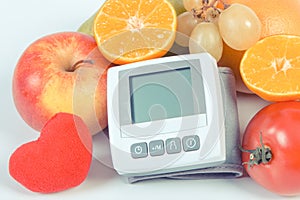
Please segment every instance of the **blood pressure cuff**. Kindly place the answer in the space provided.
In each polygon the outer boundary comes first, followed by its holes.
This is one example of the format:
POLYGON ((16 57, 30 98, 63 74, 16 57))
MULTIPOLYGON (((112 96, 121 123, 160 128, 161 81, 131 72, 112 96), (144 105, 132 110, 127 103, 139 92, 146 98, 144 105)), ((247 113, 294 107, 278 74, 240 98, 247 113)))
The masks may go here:
POLYGON ((191 170, 176 172, 143 176, 138 176, 128 177, 128 182, 133 183, 141 181, 159 178, 182 179, 197 179, 220 178, 235 178, 243 176, 243 168, 241 162, 241 153, 239 149, 240 139, 240 133, 237 108, 236 95, 235 80, 233 72, 230 68, 223 67, 219 67, 219 73, 221 84, 225 116, 225 130, 226 152, 226 160, 222 164, 211 167, 191 170))

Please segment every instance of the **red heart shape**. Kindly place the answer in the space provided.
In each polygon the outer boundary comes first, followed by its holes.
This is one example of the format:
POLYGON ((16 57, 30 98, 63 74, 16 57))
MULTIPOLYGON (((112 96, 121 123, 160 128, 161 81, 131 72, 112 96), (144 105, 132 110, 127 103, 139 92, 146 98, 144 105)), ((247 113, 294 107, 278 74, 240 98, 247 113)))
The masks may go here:
POLYGON ((41 131, 41 134, 38 140, 27 143, 21 146, 11 155, 9 163, 9 171, 12 177, 31 191, 43 193, 49 193, 61 191, 74 187, 82 183, 87 176, 90 166, 92 158, 92 137, 87 127, 81 118, 72 114, 62 113, 58 113, 48 121, 41 131))

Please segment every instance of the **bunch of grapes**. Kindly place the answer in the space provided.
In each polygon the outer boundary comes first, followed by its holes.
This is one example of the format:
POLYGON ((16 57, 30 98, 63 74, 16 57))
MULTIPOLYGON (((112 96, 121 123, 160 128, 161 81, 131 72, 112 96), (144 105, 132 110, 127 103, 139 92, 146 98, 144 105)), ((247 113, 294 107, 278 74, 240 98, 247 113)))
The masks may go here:
POLYGON ((221 58, 223 50, 223 40, 230 48, 237 50, 246 50, 256 43, 260 39, 261 33, 261 24, 259 19, 252 9, 244 5, 236 3, 230 5, 226 4, 221 0, 182 0, 184 6, 187 11, 178 16, 178 23, 176 39, 175 42, 181 46, 189 47, 189 53, 209 52, 217 61, 221 58))

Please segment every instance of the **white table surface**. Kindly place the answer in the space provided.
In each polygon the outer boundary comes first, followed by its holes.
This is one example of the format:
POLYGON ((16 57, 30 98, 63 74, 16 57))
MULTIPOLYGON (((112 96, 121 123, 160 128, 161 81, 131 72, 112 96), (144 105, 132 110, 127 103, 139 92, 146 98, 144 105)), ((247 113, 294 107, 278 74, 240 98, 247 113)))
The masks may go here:
MULTIPOLYGON (((1 2, 0 23, 1 30, 0 33, 0 55, 1 59, 0 70, 0 90, 1 94, 0 101, 1 102, 0 115, 0 199, 47 199, 100 199, 104 200, 115 199, 142 200, 171 199, 169 200, 208 199, 235 199, 239 198, 244 199, 285 199, 285 197, 281 197, 263 189, 248 177, 231 180, 195 180, 191 181, 173 180, 155 180, 131 184, 126 183, 110 166, 109 155, 107 151, 107 140, 102 138, 103 142, 99 142, 102 136, 98 135, 94 138, 95 146, 95 157, 92 163, 90 171, 86 180, 78 187, 65 191, 48 195, 30 192, 14 180, 8 173, 8 163, 10 156, 16 148, 25 143, 34 140, 38 138, 38 133, 29 127, 20 117, 15 108, 12 97, 12 77, 15 66, 23 51, 35 40, 45 35, 52 33, 66 31, 75 31, 81 23, 99 8, 104 0, 53 0, 49 1, 33 0, 11 0, 1 2)), ((250 118, 261 108, 268 104, 254 95, 238 94, 238 103, 241 132, 242 133, 250 118)), ((287 198, 289 199, 300 199, 300 195, 299 197, 287 198)))

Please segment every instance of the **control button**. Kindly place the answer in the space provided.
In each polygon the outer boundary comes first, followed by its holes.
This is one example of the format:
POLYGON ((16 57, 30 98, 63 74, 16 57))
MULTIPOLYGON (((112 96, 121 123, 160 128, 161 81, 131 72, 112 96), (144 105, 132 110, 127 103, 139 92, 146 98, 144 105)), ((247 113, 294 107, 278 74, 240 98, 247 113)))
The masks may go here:
POLYGON ((181 151, 181 143, 180 138, 169 138, 171 139, 167 139, 166 142, 166 150, 168 154, 173 154, 182 152, 181 151))
POLYGON ((158 140, 154 141, 151 141, 149 144, 149 151, 151 156, 160 156, 164 154, 165 153, 164 144, 163 140, 158 140))
POLYGON ((199 149, 200 147, 200 141, 199 136, 195 135, 191 136, 185 136, 183 139, 183 148, 185 152, 190 151, 195 151, 199 149))
POLYGON ((148 156, 147 145, 147 143, 138 143, 131 145, 131 156, 134 158, 143 158, 148 156))

